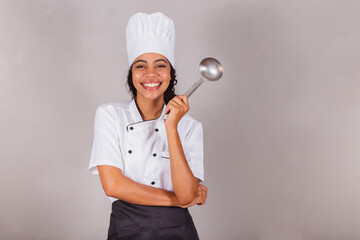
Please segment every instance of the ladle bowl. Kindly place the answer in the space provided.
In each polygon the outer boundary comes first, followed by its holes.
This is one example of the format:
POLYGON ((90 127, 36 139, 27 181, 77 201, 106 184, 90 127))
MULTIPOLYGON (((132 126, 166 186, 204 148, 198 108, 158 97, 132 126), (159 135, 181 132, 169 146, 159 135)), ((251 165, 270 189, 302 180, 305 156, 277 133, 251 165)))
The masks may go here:
POLYGON ((220 79, 222 77, 223 73, 223 68, 219 61, 213 58, 208 57, 208 58, 203 59, 200 63, 199 68, 201 75, 205 78, 210 81, 216 81, 220 79))

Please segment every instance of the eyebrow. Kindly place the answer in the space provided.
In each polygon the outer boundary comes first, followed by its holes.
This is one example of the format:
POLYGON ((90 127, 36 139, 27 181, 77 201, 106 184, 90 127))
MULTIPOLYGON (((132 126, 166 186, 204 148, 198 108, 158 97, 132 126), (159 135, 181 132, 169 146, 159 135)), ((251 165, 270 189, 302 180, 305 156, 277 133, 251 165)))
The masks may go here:
POLYGON ((166 61, 163 59, 158 59, 153 62, 155 63, 161 61, 165 62, 167 65, 167 61, 166 61))
POLYGON ((137 62, 142 62, 147 63, 147 61, 143 60, 136 60, 138 61, 134 62, 134 64, 139 63, 137 62))
MULTIPOLYGON (((161 61, 167 64, 167 63, 168 62, 163 59, 158 59, 153 62, 156 63, 160 61, 161 61)), ((137 60, 137 61, 133 63, 135 64, 139 62, 142 62, 147 63, 147 61, 143 60, 139 59, 141 60, 137 60)))

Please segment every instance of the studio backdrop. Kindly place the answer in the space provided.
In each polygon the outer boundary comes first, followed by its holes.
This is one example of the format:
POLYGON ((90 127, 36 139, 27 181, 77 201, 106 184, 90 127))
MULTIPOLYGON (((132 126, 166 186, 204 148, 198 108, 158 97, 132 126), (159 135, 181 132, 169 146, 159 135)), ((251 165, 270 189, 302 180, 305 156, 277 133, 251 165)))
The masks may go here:
POLYGON ((259 0, 140 1, 50 0, 0 0, 0 190, 0 239, 12 240, 25 239, 78 240, 105 239, 109 224, 111 204, 102 189, 98 176, 87 173, 92 144, 95 110, 102 103, 127 101, 131 99, 126 87, 127 65, 125 30, 129 17, 137 12, 162 12, 174 20, 176 32, 175 58, 178 83, 175 93, 182 94, 200 77, 198 66, 202 59, 209 56, 217 58, 224 65, 224 75, 218 82, 205 82, 191 97, 189 114, 204 124, 205 184, 209 190, 206 205, 189 208, 201 239, 210 240, 360 240, 360 66, 360 2, 356 0, 308 0, 298 1, 276 0, 267 1, 259 0))

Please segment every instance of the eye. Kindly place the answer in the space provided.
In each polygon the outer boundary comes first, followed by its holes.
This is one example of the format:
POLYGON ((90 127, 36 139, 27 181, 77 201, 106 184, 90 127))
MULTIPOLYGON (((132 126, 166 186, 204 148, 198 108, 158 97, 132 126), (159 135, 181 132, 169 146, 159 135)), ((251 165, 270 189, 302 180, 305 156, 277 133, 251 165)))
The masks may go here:
POLYGON ((143 65, 138 65, 134 67, 138 69, 145 68, 145 66, 143 65))
POLYGON ((161 68, 165 68, 167 66, 165 65, 159 65, 156 67, 161 68))

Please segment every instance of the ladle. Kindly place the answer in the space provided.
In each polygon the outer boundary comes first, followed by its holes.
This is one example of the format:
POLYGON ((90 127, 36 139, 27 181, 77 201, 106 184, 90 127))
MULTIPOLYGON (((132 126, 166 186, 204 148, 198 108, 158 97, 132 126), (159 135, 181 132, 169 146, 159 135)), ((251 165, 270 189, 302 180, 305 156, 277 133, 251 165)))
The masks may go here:
MULTIPOLYGON (((200 62, 199 68, 201 76, 199 80, 190 88, 186 91, 185 95, 189 98, 205 80, 211 81, 215 81, 219 80, 222 76, 223 74, 223 68, 219 61, 214 58, 208 57, 207 57, 200 62)), ((162 119, 163 120, 167 119, 166 118, 167 114, 165 114, 162 119)))
POLYGON ((212 81, 216 81, 220 79, 222 77, 223 73, 223 68, 219 61, 213 58, 209 57, 204 59, 200 62, 199 69, 201 74, 201 78, 184 94, 189 98, 198 87, 206 80, 212 81))

